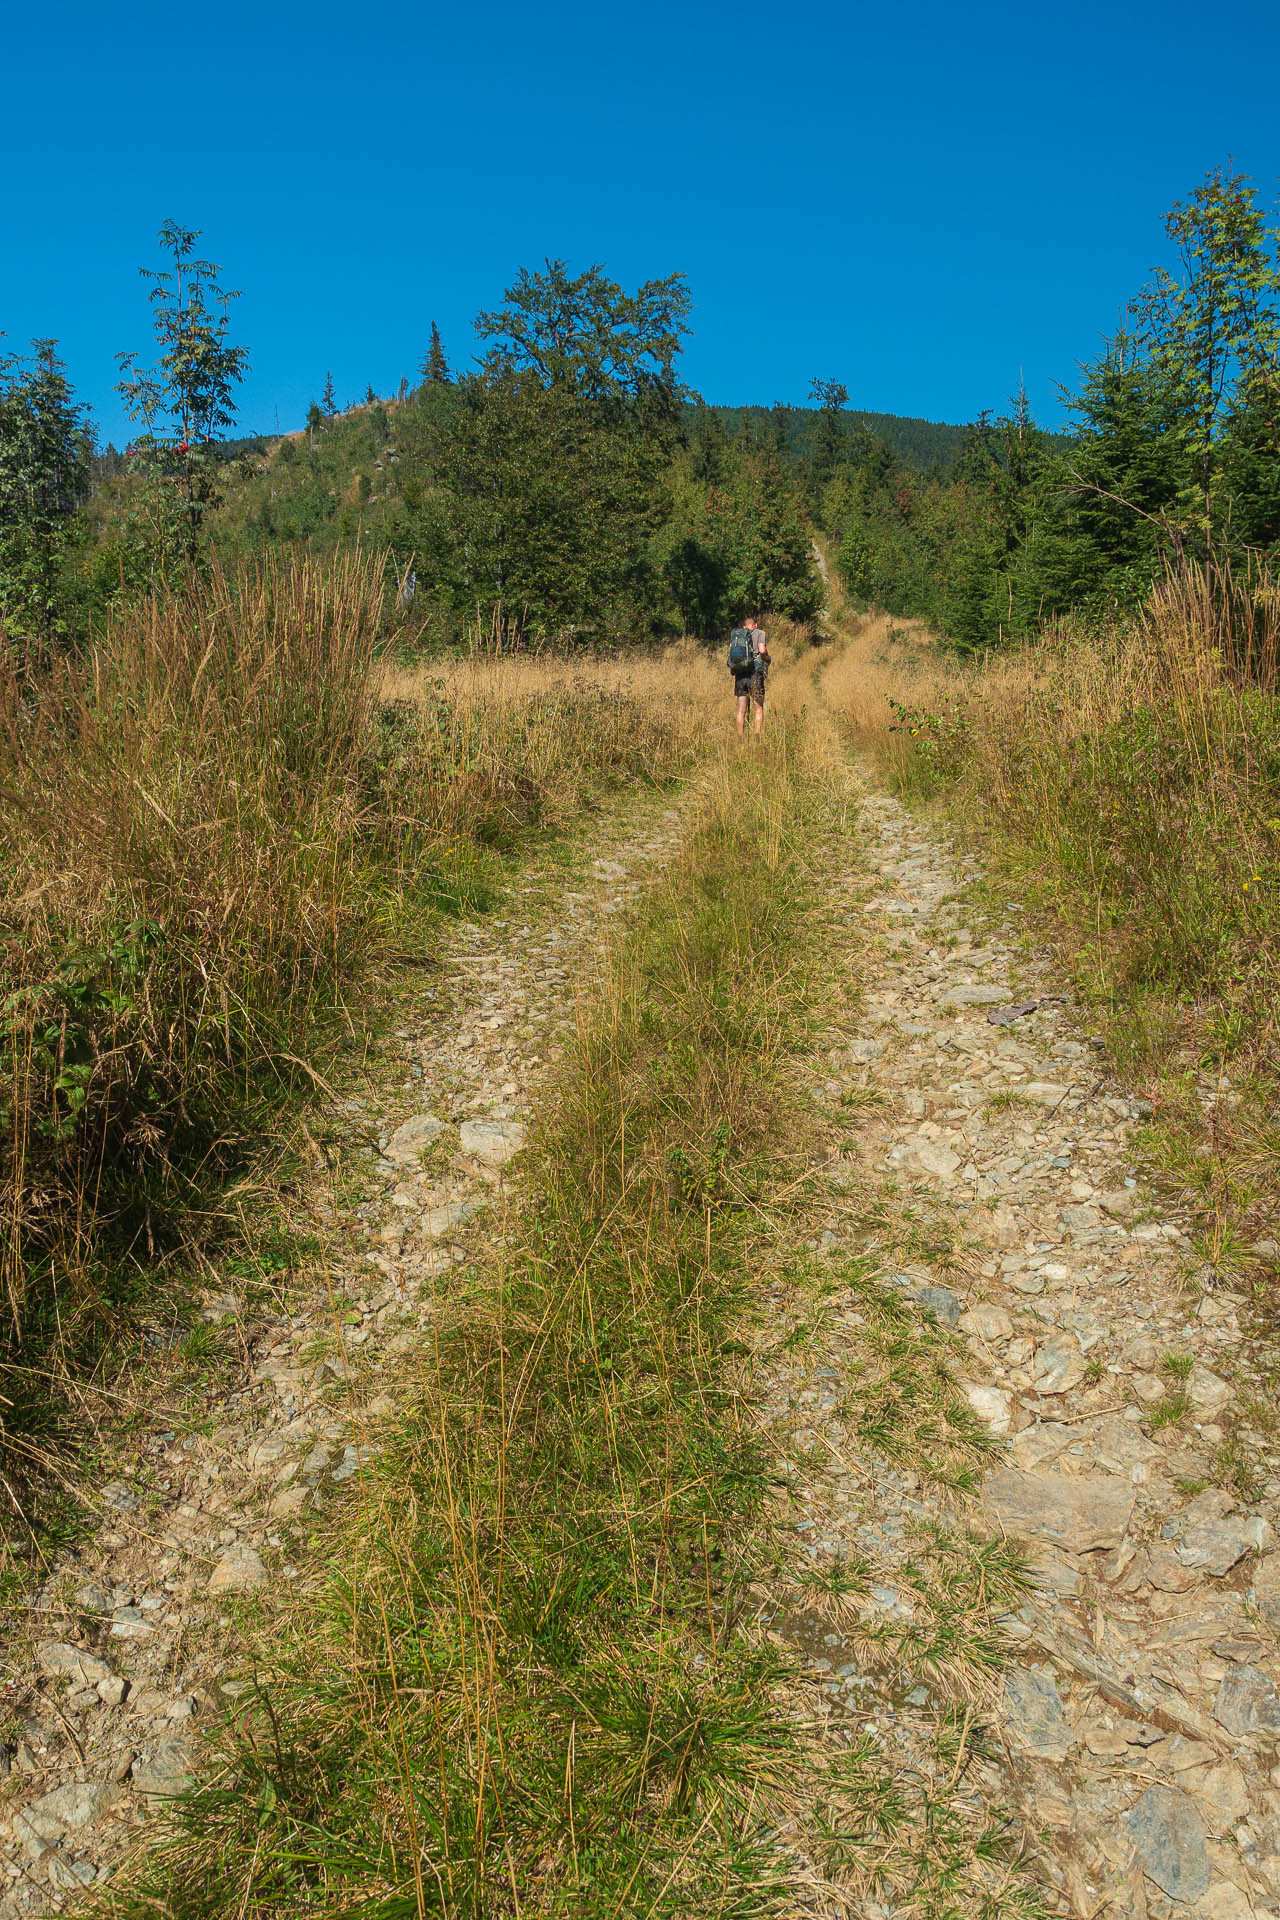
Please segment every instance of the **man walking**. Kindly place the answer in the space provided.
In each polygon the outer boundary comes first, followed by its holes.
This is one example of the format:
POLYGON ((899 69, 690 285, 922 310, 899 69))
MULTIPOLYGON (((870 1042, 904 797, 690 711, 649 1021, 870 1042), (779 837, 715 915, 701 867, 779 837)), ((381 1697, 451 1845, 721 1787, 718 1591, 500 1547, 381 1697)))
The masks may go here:
POLYGON ((734 688, 737 704, 737 730, 740 738, 744 736, 748 705, 754 707, 754 734, 759 736, 763 727, 765 696, 765 672, 770 660, 766 634, 758 627, 754 617, 748 616, 742 628, 733 630, 730 641, 730 665, 734 675, 734 688))

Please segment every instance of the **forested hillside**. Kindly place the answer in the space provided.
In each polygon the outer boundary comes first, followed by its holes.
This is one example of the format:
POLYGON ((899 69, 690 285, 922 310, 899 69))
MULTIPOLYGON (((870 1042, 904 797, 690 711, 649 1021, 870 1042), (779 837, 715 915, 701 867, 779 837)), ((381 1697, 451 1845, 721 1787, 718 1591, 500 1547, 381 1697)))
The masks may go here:
POLYGON ((128 449, 92 455, 90 435, 49 340, 0 367, 0 601, 10 632, 82 638, 95 617, 184 568, 282 545, 327 552, 370 543, 388 553, 388 599, 418 634, 453 643, 465 633, 643 640, 683 631, 709 637, 751 610, 808 619, 820 603, 810 532, 825 531, 854 602, 920 618, 967 651, 1030 633, 1073 608, 1093 618, 1138 605, 1168 563, 1213 556, 1266 557, 1280 542, 1280 270, 1256 191, 1246 177, 1218 170, 1166 219, 1178 264, 1134 297, 1124 326, 1067 396, 1075 430, 1064 436, 1040 428, 1023 397, 965 428, 852 412, 840 380, 814 379, 810 407, 708 407, 679 377, 692 295, 679 273, 628 292, 597 267, 575 276, 561 261, 519 272, 500 307, 477 314, 472 372, 457 374, 433 325, 416 382, 342 405, 328 377, 303 429, 278 439, 234 438, 236 393, 249 352, 232 337, 231 306, 210 263, 194 260, 195 234, 165 229, 170 258, 153 315, 160 358, 150 371, 127 355, 121 392, 138 428, 128 449))

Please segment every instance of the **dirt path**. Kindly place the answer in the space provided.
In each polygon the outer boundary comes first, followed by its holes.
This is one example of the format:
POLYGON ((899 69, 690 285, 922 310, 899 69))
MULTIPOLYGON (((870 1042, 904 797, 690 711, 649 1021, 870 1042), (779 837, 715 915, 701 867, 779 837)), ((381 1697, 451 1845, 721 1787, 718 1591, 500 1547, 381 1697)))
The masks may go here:
MULTIPOLYGON (((761 1588, 757 1629, 801 1656, 802 1683, 792 1704, 829 1756, 837 1783, 825 1851, 803 1806, 776 1832, 796 1912, 878 1920, 1030 1914, 1028 1865, 1051 1912, 1089 1920, 1240 1920, 1280 1912, 1279 1558, 1271 1534, 1280 1455, 1236 1368, 1245 1302, 1204 1269, 1182 1227, 1153 1204, 1131 1157, 1140 1106, 1112 1082, 1046 961, 1028 949, 1014 908, 988 917, 972 887, 977 869, 884 792, 860 788, 861 852, 833 847, 820 940, 830 986, 808 1072, 827 1150, 810 1261, 831 1283, 791 1287, 782 1243, 761 1248, 765 1319, 754 1381, 761 1423, 779 1443, 781 1573, 761 1588), (1029 1590, 1005 1541, 1028 1555, 1029 1590)), ((548 850, 527 866, 497 915, 454 928, 447 954, 326 1118, 297 1210, 324 1248, 308 1284, 209 1295, 209 1340, 239 1348, 237 1375, 207 1406, 150 1411, 100 1493, 103 1527, 40 1591, 8 1690, 12 1772, 5 1808, 4 1920, 67 1905, 127 1848, 149 1803, 188 1777, 194 1726, 215 1716, 233 1682, 238 1606, 271 1607, 298 1575, 310 1529, 369 1458, 402 1355, 421 1342, 428 1280, 463 1259, 522 1137, 523 1115, 572 1015, 576 978, 602 927, 675 842, 678 810, 629 798, 580 834, 568 859, 548 850)))
POLYGON ((379 1417, 393 1412, 396 1359, 422 1341, 418 1296, 431 1275, 459 1262, 523 1137, 522 1117, 572 1015, 576 976, 604 926, 678 837, 681 813, 669 801, 631 795, 527 863, 494 915, 453 927, 421 990, 402 989, 396 1027, 372 1047, 340 1099, 313 1119, 313 1173, 297 1190, 295 1225, 316 1234, 323 1255, 277 1290, 212 1291, 204 1308, 210 1343, 238 1355, 209 1394, 147 1407, 105 1471, 99 1531, 43 1585, 10 1648, 5 1693, 10 1778, 1 1813, 0 1916, 61 1910, 129 1848, 149 1805, 187 1780, 196 1730, 242 1682, 223 1679, 237 1661, 236 1608, 243 1603, 271 1608, 296 1576, 310 1528, 367 1460, 379 1417))
MULTIPOLYGON (((1280 1452, 1236 1366, 1245 1301, 1203 1266, 1180 1223, 1163 1215, 1136 1173, 1129 1141, 1143 1109, 1112 1081, 1047 963, 1027 948, 1015 909, 989 918, 963 895, 976 870, 883 792, 867 791, 860 817, 875 880, 860 904, 850 881, 840 911, 866 992, 859 1014, 839 1006, 814 1098, 861 1113, 857 1155, 837 1162, 823 1253, 871 1255, 919 1326, 935 1319, 969 1403, 998 1445, 968 1512, 981 1535, 1025 1550, 1034 1582, 995 1621, 1008 1656, 1001 1681, 982 1680, 982 1598, 963 1569, 966 1505, 929 1477, 929 1401, 901 1390, 889 1448, 870 1443, 866 1405, 883 1392, 885 1340, 868 1341, 875 1311, 857 1287, 836 1286, 814 1338, 777 1349, 762 1376, 767 1420, 788 1445, 789 1492, 780 1512, 826 1601, 762 1615, 808 1659, 811 1715, 838 1748, 866 1751, 909 1788, 908 1805, 948 1807, 918 1853, 919 1903, 875 1896, 869 1843, 857 1872, 821 1868, 796 1840, 807 1910, 870 1919, 971 1910, 943 1904, 935 1862, 949 1858, 955 1887, 999 1884, 975 1869, 975 1841, 1002 1804, 1009 1807, 1050 1911, 1091 1920, 1239 1920, 1280 1912, 1280 1656, 1280 1555, 1272 1550, 1280 1452), (949 1774, 939 1728, 959 1705, 995 1736, 986 1758, 975 1744, 949 1774), (951 1542, 955 1576, 944 1594, 937 1529, 951 1542), (910 1422, 925 1422, 922 1447, 903 1445, 910 1422)), ((898 1332, 907 1371, 927 1369, 925 1350, 898 1332)), ((905 1848, 880 1850, 901 1889, 905 1848)))

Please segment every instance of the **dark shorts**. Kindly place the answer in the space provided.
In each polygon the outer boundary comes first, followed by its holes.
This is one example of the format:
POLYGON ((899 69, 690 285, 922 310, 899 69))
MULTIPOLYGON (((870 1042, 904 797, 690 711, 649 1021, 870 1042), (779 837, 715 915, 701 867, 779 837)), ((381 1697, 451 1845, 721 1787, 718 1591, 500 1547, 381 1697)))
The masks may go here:
POLYGON ((734 684, 735 697, 749 697, 756 705, 763 705, 765 696, 765 676, 764 671, 759 670, 745 675, 735 675, 734 684))

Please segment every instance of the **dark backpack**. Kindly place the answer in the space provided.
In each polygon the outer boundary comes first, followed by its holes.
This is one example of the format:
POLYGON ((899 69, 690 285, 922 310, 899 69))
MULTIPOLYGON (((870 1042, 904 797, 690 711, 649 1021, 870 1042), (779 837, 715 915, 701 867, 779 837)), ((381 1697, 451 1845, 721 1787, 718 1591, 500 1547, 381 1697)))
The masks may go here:
POLYGON ((736 628, 731 631, 728 656, 728 668, 737 678, 756 672, 758 664, 755 651, 754 635, 747 628, 736 628))

